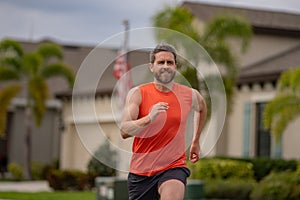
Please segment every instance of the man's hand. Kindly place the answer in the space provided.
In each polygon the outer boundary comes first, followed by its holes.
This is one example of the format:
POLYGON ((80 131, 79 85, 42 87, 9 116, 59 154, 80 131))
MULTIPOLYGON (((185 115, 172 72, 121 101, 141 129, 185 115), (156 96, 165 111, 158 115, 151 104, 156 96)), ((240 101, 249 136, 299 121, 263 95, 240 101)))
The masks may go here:
POLYGON ((159 102, 156 104, 152 106, 154 107, 152 107, 150 112, 149 115, 151 122, 153 122, 159 114, 167 111, 169 107, 168 104, 169 103, 163 102, 159 102))
POLYGON ((194 143, 196 144, 192 144, 190 148, 190 154, 189 158, 192 163, 196 163, 200 158, 200 144, 198 143, 194 143))

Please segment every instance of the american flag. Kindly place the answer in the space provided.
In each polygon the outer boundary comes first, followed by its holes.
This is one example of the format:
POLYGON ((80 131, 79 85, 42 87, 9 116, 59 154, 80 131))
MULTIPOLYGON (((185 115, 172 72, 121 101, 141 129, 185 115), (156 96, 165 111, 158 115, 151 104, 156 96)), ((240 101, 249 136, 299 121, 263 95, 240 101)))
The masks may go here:
MULTIPOLYGON (((123 110, 127 94, 130 89, 131 89, 132 85, 129 62, 128 63, 127 49, 127 45, 128 39, 127 41, 128 34, 127 36, 128 32, 127 30, 125 33, 125 38, 124 43, 121 49, 118 54, 118 56, 116 60, 114 65, 113 72, 114 75, 118 81, 116 86, 117 98, 117 105, 118 109, 123 110)), ((129 24, 124 24, 127 25, 129 24)))
POLYGON ((129 64, 127 60, 127 56, 125 51, 123 50, 121 51, 119 52, 121 53, 119 53, 114 65, 114 69, 113 73, 114 75, 118 80, 131 69, 129 69, 129 64))

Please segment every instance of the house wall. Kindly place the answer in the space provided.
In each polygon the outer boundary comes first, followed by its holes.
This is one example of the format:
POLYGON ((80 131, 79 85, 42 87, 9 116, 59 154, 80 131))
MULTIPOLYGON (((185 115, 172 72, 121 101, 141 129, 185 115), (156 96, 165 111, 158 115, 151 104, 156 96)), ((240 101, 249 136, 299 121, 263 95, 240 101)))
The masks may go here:
MULTIPOLYGON (((234 99, 234 108, 232 112, 229 117, 228 123, 227 142, 227 156, 240 157, 248 156, 253 158, 255 155, 256 138, 255 127, 256 115, 255 111, 255 107, 256 103, 261 102, 268 102, 274 98, 276 90, 271 84, 267 83, 262 86, 260 85, 255 85, 250 88, 249 86, 244 86, 240 89, 236 91, 236 95, 234 99), (248 138, 245 133, 247 127, 245 127, 245 120, 249 119, 245 117, 245 107, 246 103, 250 105, 250 116, 249 120, 250 128, 250 134, 248 138), (249 148, 247 151, 249 155, 245 155, 245 139, 248 140, 249 148)), ((300 146, 297 144, 300 139, 299 131, 300 127, 300 118, 298 118, 290 124, 284 132, 282 138, 282 150, 281 154, 282 158, 287 159, 300 159, 300 146)))
POLYGON ((250 87, 246 85, 241 87, 241 89, 235 91, 235 96, 233 102, 233 106, 232 113, 228 117, 228 134, 227 132, 228 150, 227 155, 231 156, 240 157, 245 156, 243 155, 244 141, 245 123, 248 123, 243 120, 249 120, 250 130, 250 137, 248 138, 250 146, 249 151, 249 155, 252 156, 254 155, 255 137, 254 139, 255 115, 254 113, 255 109, 255 104, 258 102, 262 102, 269 101, 273 97, 275 93, 275 89, 269 84, 265 84, 263 88, 259 85, 253 85, 250 89, 250 87), (250 105, 250 118, 245 119, 245 107, 247 103, 250 105))
MULTIPOLYGON (((118 115, 112 113, 111 100, 107 97, 94 98, 79 98, 73 101, 73 109, 71 103, 65 103, 64 116, 66 127, 62 135, 60 163, 60 167, 63 169, 74 169, 86 171, 88 163, 92 157, 94 152, 107 140, 110 144, 112 149, 120 154, 124 151, 130 152, 131 144, 130 140, 126 141, 123 140, 120 135, 118 125, 115 121, 118 121, 118 115), (89 109, 92 107, 96 108, 93 110, 89 109)), ((111 166, 114 167, 121 168, 124 170, 128 169, 129 165, 128 163, 129 159, 125 159, 121 167, 121 161, 129 156, 118 158, 117 163, 118 166, 111 166)), ((99 160, 102 161, 106 160, 99 160)))
MULTIPOLYGON (((256 84, 250 87, 245 85, 236 90, 232 106, 232 112, 228 114, 226 122, 227 128, 225 125, 224 137, 220 137, 219 143, 226 147, 219 147, 219 149, 225 149, 226 153, 222 152, 222 155, 235 156, 240 157, 244 156, 245 147, 244 146, 244 135, 245 128, 244 126, 245 104, 249 103, 250 107, 250 135, 249 142, 250 146, 249 150, 249 156, 254 156, 255 154, 255 120, 255 104, 258 102, 268 102, 276 95, 275 87, 270 84, 272 83, 265 83, 263 86, 256 84)), ((232 50, 237 58, 241 67, 246 67, 257 63, 266 59, 271 59, 277 55, 290 49, 300 44, 299 38, 277 36, 271 35, 255 34, 252 39, 246 52, 243 55, 239 50, 239 42, 235 40, 231 40, 232 50)), ((299 158, 295 150, 298 149, 294 146, 288 145, 294 143, 292 139, 300 139, 295 133, 294 133, 298 126, 293 122, 285 132, 289 134, 283 134, 282 142, 282 158, 299 158), (291 135, 288 139, 286 135, 291 135)), ((221 152, 218 150, 217 154, 221 152)))
POLYGON ((238 60, 240 66, 242 67, 246 67, 252 64, 254 64, 258 62, 276 55, 300 44, 300 42, 298 38, 292 37, 287 37, 273 35, 255 34, 254 34, 251 40, 247 49, 244 53, 240 51, 240 42, 236 40, 232 39, 230 43, 232 47, 233 55, 235 55, 238 60))
POLYGON ((282 143, 283 149, 282 154, 283 158, 290 159, 300 159, 300 144, 299 146, 300 136, 299 132, 300 128, 300 117, 298 117, 298 118, 291 122, 288 126, 286 130, 284 131, 282 139, 282 143))
MULTIPOLYGON (((35 122, 33 117, 31 121, 32 125, 31 136, 31 148, 32 162, 37 162, 47 164, 49 164, 59 160, 60 148, 59 144, 60 138, 60 133, 61 117, 60 119, 61 106, 58 102, 54 101, 47 101, 47 109, 40 127, 36 127, 35 122)), ((25 109, 24 105, 15 99, 10 110, 12 117, 8 119, 11 120, 8 124, 9 124, 7 136, 8 138, 8 163, 14 162, 24 166, 25 160, 25 133, 26 129, 25 124, 26 117, 25 116, 25 109)))
MULTIPOLYGON (((255 137, 254 136, 255 119, 253 114, 255 110, 255 103, 262 101, 270 101, 275 95, 275 88, 270 83, 266 83, 263 87, 256 84, 252 87, 244 86, 240 89, 236 89, 231 108, 231 113, 228 113, 223 129, 223 131, 218 140, 217 144, 210 152, 209 156, 221 155, 236 156, 240 157, 245 154, 243 133, 244 129, 244 114, 245 104, 249 102, 252 115, 251 114, 250 131, 250 144, 249 155, 254 156, 255 137)), ((250 66, 265 60, 266 59, 271 59, 279 54, 288 50, 300 44, 300 40, 294 37, 259 34, 254 34, 245 53, 240 51, 241 42, 235 39, 230 39, 231 50, 237 59, 238 63, 241 68, 250 66)), ((282 156, 287 158, 296 153, 291 153, 294 151, 289 146, 283 144, 282 156)), ((288 139, 283 140, 284 143, 289 143, 288 139)), ((296 154, 292 157, 297 157, 296 154)))

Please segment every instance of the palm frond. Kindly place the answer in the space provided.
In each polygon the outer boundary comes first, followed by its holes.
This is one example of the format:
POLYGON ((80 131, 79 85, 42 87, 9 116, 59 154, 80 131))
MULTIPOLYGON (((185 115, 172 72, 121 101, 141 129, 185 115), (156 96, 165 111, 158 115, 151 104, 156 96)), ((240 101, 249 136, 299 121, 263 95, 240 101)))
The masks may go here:
POLYGON ((62 63, 54 63, 56 64, 52 64, 42 69, 41 75, 46 78, 50 78, 56 76, 61 76, 67 80, 70 87, 72 87, 74 83, 75 79, 74 74, 71 68, 68 66, 62 63))
POLYGON ((21 69, 22 62, 22 58, 18 57, 3 57, 2 59, 1 57, 0 64, 3 68, 4 67, 10 68, 15 70, 17 71, 21 69))
POLYGON ((63 55, 62 50, 60 46, 54 43, 50 43, 44 43, 40 45, 37 51, 37 53, 38 53, 42 56, 45 61, 49 61, 47 60, 50 59, 56 58, 57 60, 61 60, 63 59, 63 55))
POLYGON ((291 91, 291 79, 293 72, 293 70, 288 70, 283 73, 282 73, 280 77, 277 85, 277 89, 279 93, 290 93, 291 91))
POLYGON ((292 94, 290 95, 286 95, 277 97, 267 104, 263 116, 264 114, 264 125, 265 129, 271 129, 271 134, 276 135, 274 136, 279 137, 283 132, 287 126, 289 122, 296 118, 296 117, 300 115, 300 98, 292 94))
MULTIPOLYGON (((181 73, 186 80, 188 80, 189 83, 191 87, 197 90, 199 90, 199 81, 197 76, 197 72, 196 68, 190 67, 186 67, 185 69, 181 71, 181 73)), ((181 84, 184 84, 184 81, 182 81, 183 83, 181 84)), ((176 81, 179 82, 180 84, 180 81, 176 81)))
POLYGON ((19 78, 19 73, 16 71, 12 69, 5 67, 0 67, 0 81, 16 80, 19 80, 20 76, 19 78))
POLYGON ((241 39, 242 43, 241 49, 244 53, 248 45, 253 34, 251 25, 250 24, 246 19, 238 15, 230 15, 226 14, 228 15, 217 15, 208 25, 205 30, 205 32, 203 36, 204 39, 209 41, 213 40, 222 41, 227 38, 232 37, 236 38, 241 39))
POLYGON ((226 72, 226 76, 235 80, 237 78, 238 72, 237 62, 235 58, 232 54, 229 47, 226 43, 221 42, 217 43, 216 42, 212 42, 208 44, 205 44, 204 48, 205 48, 216 63, 221 64, 225 67, 226 72))
POLYGON ((21 45, 17 42, 12 40, 7 39, 0 42, 0 65, 1 67, 5 67, 13 69, 17 71, 18 70, 21 68, 23 52, 21 45))
POLYGON ((278 92, 281 93, 292 93, 300 95, 300 68, 296 68, 294 69, 290 69, 281 74, 281 76, 278 85, 278 92))
POLYGON ((26 71, 28 76, 33 76, 38 74, 42 66, 43 60, 41 56, 39 54, 35 53, 29 53, 25 55, 23 61, 23 67, 25 71, 26 71))
POLYGON ((156 38, 159 40, 165 40, 167 41, 174 40, 173 36, 175 36, 167 29, 169 29, 180 32, 187 35, 193 39, 197 41, 199 37, 197 32, 193 26, 194 17, 186 8, 180 7, 173 7, 169 6, 164 9, 156 14, 152 17, 154 27, 166 28, 166 30, 158 30, 156 33, 156 38))
POLYGON ((291 86, 293 91, 298 95, 300 95, 300 67, 295 69, 294 69, 292 74, 291 77, 291 86))
POLYGON ((11 102, 11 101, 21 89, 21 86, 16 84, 12 84, 5 87, 0 91, 0 136, 3 135, 6 128, 6 122, 7 110, 11 102))
POLYGON ((20 44, 16 41, 9 39, 5 39, 0 42, 0 51, 3 52, 8 52, 12 54, 15 54, 13 55, 11 56, 15 56, 22 57, 23 55, 23 50, 20 44))

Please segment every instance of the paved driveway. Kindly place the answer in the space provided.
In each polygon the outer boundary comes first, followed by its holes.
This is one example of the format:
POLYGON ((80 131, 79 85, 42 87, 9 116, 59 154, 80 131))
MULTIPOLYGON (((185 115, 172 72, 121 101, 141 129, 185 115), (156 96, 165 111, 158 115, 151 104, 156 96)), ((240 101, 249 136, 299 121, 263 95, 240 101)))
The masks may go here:
POLYGON ((31 192, 48 191, 52 191, 52 190, 49 186, 47 181, 23 181, 21 182, 0 182, 0 191, 10 191, 27 192, 31 192))

